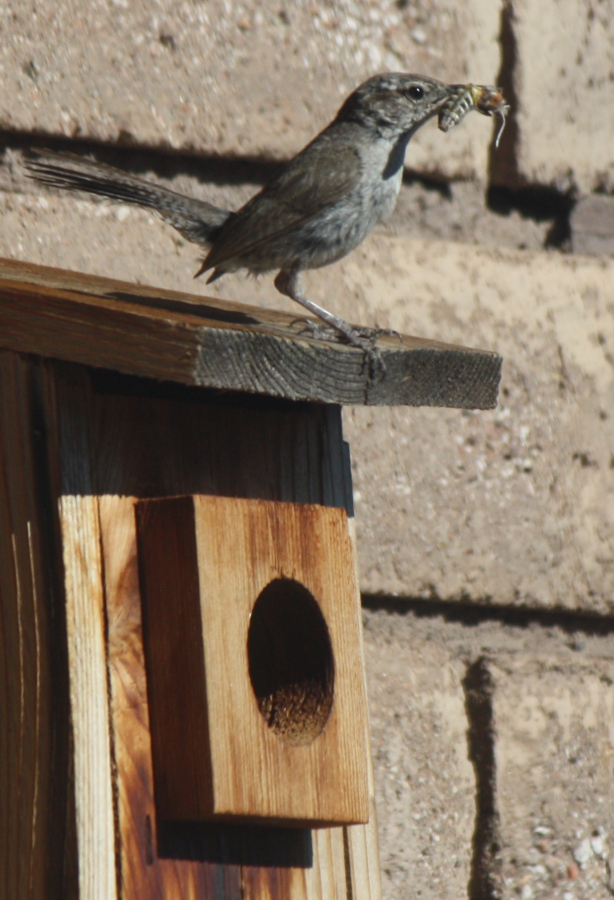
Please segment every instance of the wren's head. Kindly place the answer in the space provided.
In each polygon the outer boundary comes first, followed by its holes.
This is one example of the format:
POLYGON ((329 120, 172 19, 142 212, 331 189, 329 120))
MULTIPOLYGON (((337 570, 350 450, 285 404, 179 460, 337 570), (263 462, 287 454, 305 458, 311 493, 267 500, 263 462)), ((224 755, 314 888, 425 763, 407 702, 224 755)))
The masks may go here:
POLYGON ((401 73, 384 73, 370 78, 357 88, 347 99, 339 111, 337 121, 357 121, 375 130, 383 137, 394 137, 404 134, 409 135, 428 119, 437 114, 443 105, 458 92, 458 86, 449 85, 425 76, 401 73))

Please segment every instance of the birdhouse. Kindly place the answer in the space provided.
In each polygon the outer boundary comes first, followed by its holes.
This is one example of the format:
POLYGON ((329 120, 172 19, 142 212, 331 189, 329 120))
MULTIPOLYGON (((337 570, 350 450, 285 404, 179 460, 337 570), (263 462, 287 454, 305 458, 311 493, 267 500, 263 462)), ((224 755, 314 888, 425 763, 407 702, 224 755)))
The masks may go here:
POLYGON ((375 899, 380 893, 354 538, 349 452, 341 431, 341 404, 494 406, 501 362, 495 354, 411 338, 381 337, 383 370, 374 377, 360 350, 298 333, 294 316, 3 260, 0 264, 0 779, 0 866, 7 897, 131 900, 194 898, 375 899))

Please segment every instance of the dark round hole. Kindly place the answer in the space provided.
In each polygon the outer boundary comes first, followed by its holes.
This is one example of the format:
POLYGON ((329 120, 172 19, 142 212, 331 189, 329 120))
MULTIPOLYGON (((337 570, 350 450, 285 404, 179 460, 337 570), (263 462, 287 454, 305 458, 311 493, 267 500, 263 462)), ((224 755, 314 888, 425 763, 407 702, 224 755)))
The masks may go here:
POLYGON ((256 601, 251 615, 247 644, 250 679, 259 708, 269 727, 277 735, 295 745, 311 743, 323 730, 329 717, 333 702, 334 662, 328 629, 318 603, 307 588, 294 579, 280 578, 272 581, 263 589, 256 601))

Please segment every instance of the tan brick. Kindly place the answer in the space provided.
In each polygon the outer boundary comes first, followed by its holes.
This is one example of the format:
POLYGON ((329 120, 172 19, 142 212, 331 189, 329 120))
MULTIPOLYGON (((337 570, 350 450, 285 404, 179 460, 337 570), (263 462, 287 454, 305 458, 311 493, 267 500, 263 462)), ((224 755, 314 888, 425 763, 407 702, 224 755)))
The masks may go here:
POLYGON ((585 194, 600 188, 614 192, 614 146, 610 114, 614 79, 614 20, 611 3, 580 0, 511 0, 508 7, 507 53, 516 101, 513 115, 517 146, 512 149, 511 128, 501 154, 493 154, 493 172, 495 180, 513 184, 524 183, 556 186, 564 191, 573 188, 585 194))
POLYGON ((467 758, 466 721, 462 683, 465 668, 438 644, 412 637, 408 629, 403 627, 396 634, 398 623, 381 615, 366 616, 365 642, 383 887, 384 900, 397 900, 402 897, 423 897, 429 900, 459 900, 466 895, 471 859, 471 844, 475 815, 475 781, 472 767, 467 758))
POLYGON ((596 255, 607 255, 614 256, 614 197, 602 195, 593 195, 583 198, 576 204, 572 213, 570 222, 572 235, 572 243, 574 252, 596 255))
POLYGON ((496 731, 497 801, 500 818, 501 855, 504 898, 522 898, 610 900, 614 886, 607 861, 612 855, 611 843, 614 820, 614 661, 605 660, 574 664, 555 659, 520 658, 491 668, 495 682, 494 713, 496 731))
POLYGON ((499 408, 491 412, 461 412, 449 410, 345 410, 346 433, 353 451, 362 589, 374 593, 473 599, 496 603, 610 610, 614 591, 614 470, 610 461, 614 442, 612 301, 614 262, 548 253, 498 251, 461 245, 378 238, 361 248, 340 265, 344 289, 329 295, 343 299, 342 312, 361 321, 376 322, 402 331, 499 351, 505 358, 499 408))
MULTIPOLYGON (((0 99, 0 126, 5 129, 94 138, 103 141, 129 140, 140 144, 219 154, 286 157, 294 154, 330 120, 346 95, 370 74, 391 69, 420 72, 451 81, 492 82, 499 67, 498 5, 471 0, 459 6, 451 0, 423 0, 414 4, 400 4, 393 0, 345 0, 292 3, 214 0, 207 2, 160 0, 154 6, 144 0, 99 0, 83 3, 65 0, 9 0, 0 6, 2 95, 0 99)), ((491 126, 482 117, 474 116, 448 136, 439 133, 432 122, 412 150, 408 165, 455 175, 485 177, 491 126)))

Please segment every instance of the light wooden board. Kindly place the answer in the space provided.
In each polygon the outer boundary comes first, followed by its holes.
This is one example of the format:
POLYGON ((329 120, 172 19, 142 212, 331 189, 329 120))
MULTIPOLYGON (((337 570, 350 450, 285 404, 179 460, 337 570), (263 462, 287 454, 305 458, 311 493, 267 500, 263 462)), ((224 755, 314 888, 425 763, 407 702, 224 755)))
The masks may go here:
POLYGON ((78 799, 76 810, 79 863, 79 900, 95 900, 102 895, 109 900, 116 899, 115 840, 111 751, 108 709, 104 599, 102 576, 97 498, 65 496, 60 500, 60 511, 65 579, 70 678, 70 693, 72 717, 76 795, 78 799))
POLYGON ((345 510, 317 505, 196 495, 139 502, 137 509, 141 587, 144 603, 157 794, 160 814, 174 820, 220 817, 274 820, 302 826, 369 821, 369 745, 355 561, 345 510), (255 695, 254 668, 265 683, 262 714, 255 695), (263 628, 248 660, 249 636, 258 620, 263 628), (266 596, 271 605, 257 617, 266 596))
POLYGON ((160 857, 157 844, 157 822, 154 798, 153 771, 145 663, 142 638, 142 626, 136 546, 134 498, 105 495, 100 498, 99 506, 108 629, 108 656, 110 679, 110 709, 113 737, 118 826, 118 868, 121 900, 146 900, 160 897, 170 900, 193 896, 216 900, 240 900, 240 868, 235 866, 160 857))

